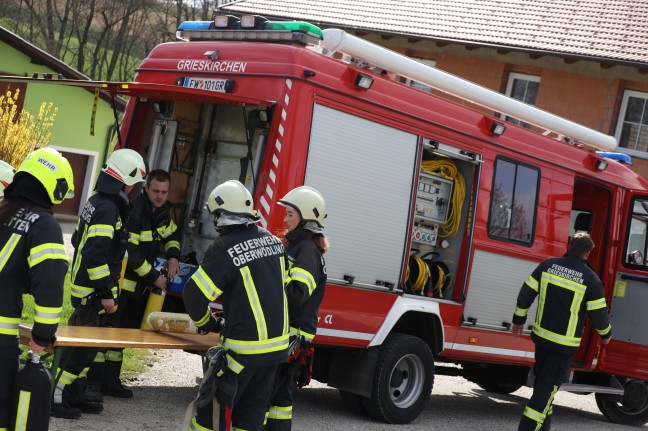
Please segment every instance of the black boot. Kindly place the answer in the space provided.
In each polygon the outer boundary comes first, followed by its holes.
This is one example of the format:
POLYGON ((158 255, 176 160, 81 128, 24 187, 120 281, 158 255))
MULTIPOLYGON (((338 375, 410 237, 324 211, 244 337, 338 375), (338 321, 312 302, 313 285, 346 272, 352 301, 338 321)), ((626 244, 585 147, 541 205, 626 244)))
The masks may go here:
POLYGON ((70 385, 63 385, 60 381, 55 389, 50 409, 50 416, 65 419, 79 419, 82 415, 82 410, 72 405, 73 392, 74 388, 71 388, 70 385))
POLYGON ((74 406, 80 409, 84 413, 93 414, 97 414, 103 412, 103 403, 91 401, 85 398, 87 382, 85 378, 81 379, 77 379, 72 385, 76 384, 75 398, 74 402, 74 406))
POLYGON ((103 395, 101 391, 101 377, 104 371, 104 362, 93 362, 87 375, 87 381, 85 387, 84 397, 86 401, 102 403, 103 401, 103 395))
POLYGON ((102 386, 101 388, 103 395, 120 398, 133 398, 133 391, 123 386, 120 380, 120 375, 122 363, 121 361, 106 361, 104 365, 104 372, 102 376, 102 386))

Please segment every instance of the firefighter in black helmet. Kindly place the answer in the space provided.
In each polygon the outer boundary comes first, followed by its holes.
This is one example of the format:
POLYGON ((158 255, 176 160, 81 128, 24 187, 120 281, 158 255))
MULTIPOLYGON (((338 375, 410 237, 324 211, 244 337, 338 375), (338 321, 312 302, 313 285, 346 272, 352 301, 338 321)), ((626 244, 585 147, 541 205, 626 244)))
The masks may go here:
MULTIPOLYGON (((208 197, 207 208, 214 216, 218 236, 207 251, 198 269, 186 284, 183 295, 186 309, 198 328, 205 332, 221 330, 207 305, 219 297, 222 301, 225 323, 221 331, 221 344, 226 353, 227 365, 220 375, 215 395, 221 406, 232 407, 232 429, 262 431, 268 403, 272 392, 277 366, 287 360, 288 343, 288 317, 284 288, 286 265, 283 246, 280 240, 255 224, 259 219, 253 209, 251 194, 239 181, 230 180, 216 187, 208 197)), ((198 409, 189 429, 203 431, 212 429, 212 405, 198 409)))
MULTIPOLYGON (((71 303, 76 308, 68 323, 72 326, 106 326, 106 314, 114 312, 118 290, 118 282, 128 237, 125 229, 130 205, 127 195, 135 185, 145 180, 146 174, 146 167, 141 155, 130 149, 118 149, 111 154, 99 175, 96 185, 96 192, 85 204, 72 237, 72 244, 75 248, 71 271, 71 303)), ((53 395, 51 415, 56 417, 71 419, 80 417, 82 412, 89 413, 99 413, 104 409, 101 403, 87 401, 84 396, 86 376, 96 354, 96 348, 63 348, 61 359, 62 369, 56 370, 61 376, 53 395)))
POLYGON ((291 429, 292 419, 292 401, 294 388, 306 385, 310 380, 314 350, 311 344, 316 332, 318 320, 318 310, 323 299, 327 276, 323 254, 328 250, 328 241, 322 232, 324 227, 323 222, 326 215, 325 203, 321 194, 312 187, 303 186, 292 190, 278 202, 286 207, 286 216, 284 220, 287 230, 285 235, 287 256, 289 261, 289 277, 286 290, 289 306, 291 345, 291 354, 287 363, 280 365, 277 377, 275 391, 268 413, 265 431, 287 431, 291 429))
POLYGON ((560 258, 553 258, 546 260, 537 267, 523 285, 519 293, 513 319, 512 334, 521 335, 529 309, 535 298, 539 296, 538 309, 532 331, 531 337, 536 346, 534 370, 535 378, 533 393, 525 409, 518 428, 519 431, 534 430, 548 431, 551 427, 553 397, 568 376, 571 359, 579 348, 587 313, 601 338, 603 344, 607 344, 611 336, 611 327, 602 285, 600 279, 587 263, 587 259, 594 246, 593 241, 587 233, 576 233, 570 242, 567 254, 560 258))
POLYGON ((74 186, 72 170, 68 162, 57 150, 44 148, 31 152, 19 167, 12 182, 4 188, 11 179, 9 172, 0 172, 4 197, 0 205, 0 322, 0 429, 9 429, 11 397, 14 379, 18 369, 18 360, 20 353, 18 338, 22 307, 22 297, 25 292, 31 294, 35 300, 32 338, 29 344, 31 350, 37 354, 54 342, 62 308, 64 281, 69 265, 65 249, 61 227, 52 214, 52 207, 73 196, 74 186))

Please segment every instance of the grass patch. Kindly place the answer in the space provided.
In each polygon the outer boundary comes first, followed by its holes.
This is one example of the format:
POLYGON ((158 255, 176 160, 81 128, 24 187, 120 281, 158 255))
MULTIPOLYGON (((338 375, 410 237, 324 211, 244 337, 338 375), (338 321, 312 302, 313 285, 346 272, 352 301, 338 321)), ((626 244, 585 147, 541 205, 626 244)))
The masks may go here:
MULTIPOLYGON (((149 366, 158 360, 157 356, 152 355, 148 349, 125 349, 123 357, 122 377, 128 380, 132 380, 147 369, 149 366)), ((63 326, 67 325, 68 320, 74 309, 71 304, 70 299, 71 282, 69 272, 65 280, 63 309, 59 326, 63 326)), ((23 299, 24 304, 22 315, 22 322, 33 323, 34 305, 34 301, 32 295, 24 294, 23 299)), ((47 366, 51 365, 51 357, 47 357, 43 361, 47 366)), ((23 349, 23 359, 26 355, 28 346, 21 346, 23 349)))

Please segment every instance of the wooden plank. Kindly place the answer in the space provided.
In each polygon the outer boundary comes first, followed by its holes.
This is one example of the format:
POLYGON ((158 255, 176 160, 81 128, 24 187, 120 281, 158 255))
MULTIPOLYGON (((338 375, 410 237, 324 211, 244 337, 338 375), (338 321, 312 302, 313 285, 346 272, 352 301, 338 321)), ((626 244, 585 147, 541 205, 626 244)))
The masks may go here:
MULTIPOLYGON (((206 335, 166 333, 137 329, 70 326, 59 326, 56 335, 57 339, 53 347, 65 347, 124 348, 178 349, 197 350, 206 350, 219 343, 219 334, 211 333, 206 335)), ((19 328, 21 344, 27 344, 31 338, 31 324, 21 324, 19 328)))

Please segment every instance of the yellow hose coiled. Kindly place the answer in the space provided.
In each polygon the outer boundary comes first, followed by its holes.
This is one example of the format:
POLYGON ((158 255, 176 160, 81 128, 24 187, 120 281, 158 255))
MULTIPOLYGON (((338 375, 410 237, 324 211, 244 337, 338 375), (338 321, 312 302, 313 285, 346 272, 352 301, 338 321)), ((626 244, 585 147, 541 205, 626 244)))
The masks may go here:
POLYGON ((450 212, 448 217, 448 221, 445 225, 441 226, 441 231, 438 236, 441 237, 450 237, 456 235, 460 225, 462 208, 466 192, 465 182, 463 177, 452 160, 445 159, 439 160, 427 160, 422 162, 422 170, 427 173, 441 176, 450 179, 454 180, 453 194, 451 200, 450 212))
POLYGON ((422 258, 418 256, 414 256, 414 260, 419 268, 417 278, 413 283, 411 288, 413 292, 419 292, 423 293, 424 288, 429 279, 431 274, 428 266, 422 258))

